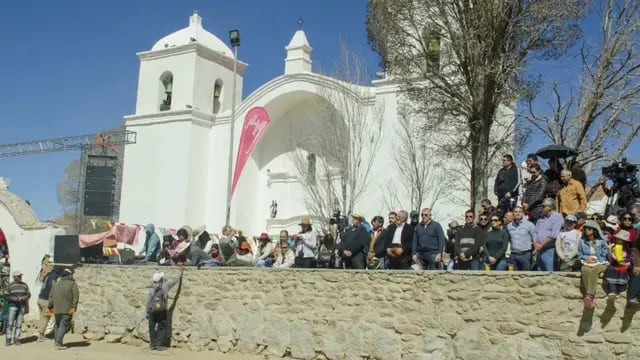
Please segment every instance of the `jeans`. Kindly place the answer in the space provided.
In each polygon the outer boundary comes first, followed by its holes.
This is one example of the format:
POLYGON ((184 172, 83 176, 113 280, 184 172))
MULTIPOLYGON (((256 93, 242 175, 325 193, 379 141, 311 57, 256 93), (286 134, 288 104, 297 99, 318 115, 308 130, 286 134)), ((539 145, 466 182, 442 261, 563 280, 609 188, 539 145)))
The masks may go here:
POLYGON ((419 262, 423 270, 443 270, 443 262, 435 262, 435 258, 439 255, 442 255, 439 253, 416 253, 419 262))
POLYGON ((537 255, 536 263, 535 268, 539 271, 554 271, 554 262, 555 248, 551 248, 543 249, 537 255))
POLYGON ((514 270, 521 271, 527 271, 531 270, 531 257, 532 255, 530 251, 519 254, 512 252, 508 263, 513 264, 514 270))
POLYGON ((496 264, 490 265, 490 264, 487 258, 485 264, 489 265, 491 270, 503 271, 507 270, 508 266, 507 261, 505 258, 502 258, 495 263, 496 264))
POLYGON ((256 267, 272 267, 273 263, 273 259, 271 258, 268 258, 260 260, 256 263, 256 267))
POLYGON ((215 259, 208 259, 206 260, 201 260, 198 265, 199 266, 221 266, 221 262, 215 259))
POLYGON ((459 270, 473 270, 475 271, 480 270, 480 264, 481 264, 479 259, 471 259, 473 260, 462 261, 458 260, 456 264, 456 269, 459 270))
POLYGON ((152 349, 162 346, 166 345, 166 340, 168 336, 168 315, 166 311, 159 313, 153 314, 149 314, 148 318, 150 347, 152 349))
POLYGON ((40 321, 38 329, 39 334, 43 336, 45 335, 46 329, 49 322, 48 309, 48 300, 40 299, 39 298, 37 303, 39 310, 40 317, 40 321))
POLYGON ((10 305, 8 315, 8 324, 6 330, 6 341, 11 342, 12 338, 14 342, 15 342, 20 340, 21 332, 21 327, 23 322, 24 314, 24 306, 18 305, 10 305))
POLYGON ((54 330, 55 338, 55 343, 58 347, 63 345, 63 340, 65 335, 69 329, 71 321, 71 316, 67 314, 55 314, 55 326, 54 330))

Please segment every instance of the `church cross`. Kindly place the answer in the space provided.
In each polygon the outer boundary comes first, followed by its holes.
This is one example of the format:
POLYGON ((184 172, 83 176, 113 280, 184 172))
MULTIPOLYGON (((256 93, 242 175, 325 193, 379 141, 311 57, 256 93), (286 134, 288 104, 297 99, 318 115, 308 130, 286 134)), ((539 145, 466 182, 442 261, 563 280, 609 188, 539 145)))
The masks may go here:
POLYGON ((297 22, 298 25, 301 30, 304 22, 304 21, 302 17, 300 17, 297 22))

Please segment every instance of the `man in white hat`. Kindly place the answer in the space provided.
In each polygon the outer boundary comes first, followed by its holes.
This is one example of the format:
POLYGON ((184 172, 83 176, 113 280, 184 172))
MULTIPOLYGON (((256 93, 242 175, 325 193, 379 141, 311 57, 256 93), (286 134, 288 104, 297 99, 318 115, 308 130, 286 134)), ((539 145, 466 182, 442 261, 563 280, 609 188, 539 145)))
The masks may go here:
POLYGON ((13 271, 12 276, 14 281, 8 285, 4 292, 5 299, 7 300, 7 305, 9 308, 6 332, 6 346, 12 345, 12 339, 14 345, 20 345, 21 328, 25 312, 28 312, 28 301, 31 295, 27 284, 22 281, 22 277, 23 275, 21 271, 13 271))
POLYGON ((182 280, 184 269, 181 265, 180 272, 176 278, 165 282, 164 280, 165 274, 162 272, 155 272, 152 277, 153 284, 147 298, 146 304, 147 316, 149 327, 150 350, 154 351, 161 351, 167 349, 171 335, 168 331, 169 319, 169 315, 168 294, 171 288, 177 284, 182 280))

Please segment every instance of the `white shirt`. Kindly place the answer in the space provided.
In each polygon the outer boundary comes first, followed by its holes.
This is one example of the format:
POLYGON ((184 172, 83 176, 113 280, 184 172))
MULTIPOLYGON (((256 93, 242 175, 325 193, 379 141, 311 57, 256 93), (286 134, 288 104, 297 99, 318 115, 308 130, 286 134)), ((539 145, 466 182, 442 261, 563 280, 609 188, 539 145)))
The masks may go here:
POLYGON ((295 244, 296 252, 295 252, 297 257, 310 258, 315 257, 317 246, 317 232, 313 230, 305 233, 298 234, 298 236, 302 237, 302 240, 296 240, 295 244))
POLYGON ((392 240, 392 244, 401 244, 401 236, 403 229, 406 224, 407 223, 404 223, 400 225, 397 225, 397 227, 394 233, 393 239, 392 240))

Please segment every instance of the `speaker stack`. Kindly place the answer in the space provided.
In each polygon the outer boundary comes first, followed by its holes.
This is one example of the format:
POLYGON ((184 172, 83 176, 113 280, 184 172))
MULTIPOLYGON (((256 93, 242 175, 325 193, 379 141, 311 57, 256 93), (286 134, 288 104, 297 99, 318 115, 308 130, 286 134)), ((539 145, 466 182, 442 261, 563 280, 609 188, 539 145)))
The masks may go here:
POLYGON ((116 179, 115 168, 111 166, 98 166, 88 165, 86 168, 86 174, 84 196, 84 215, 91 216, 104 216, 109 217, 113 215, 114 192, 115 183, 116 179))

